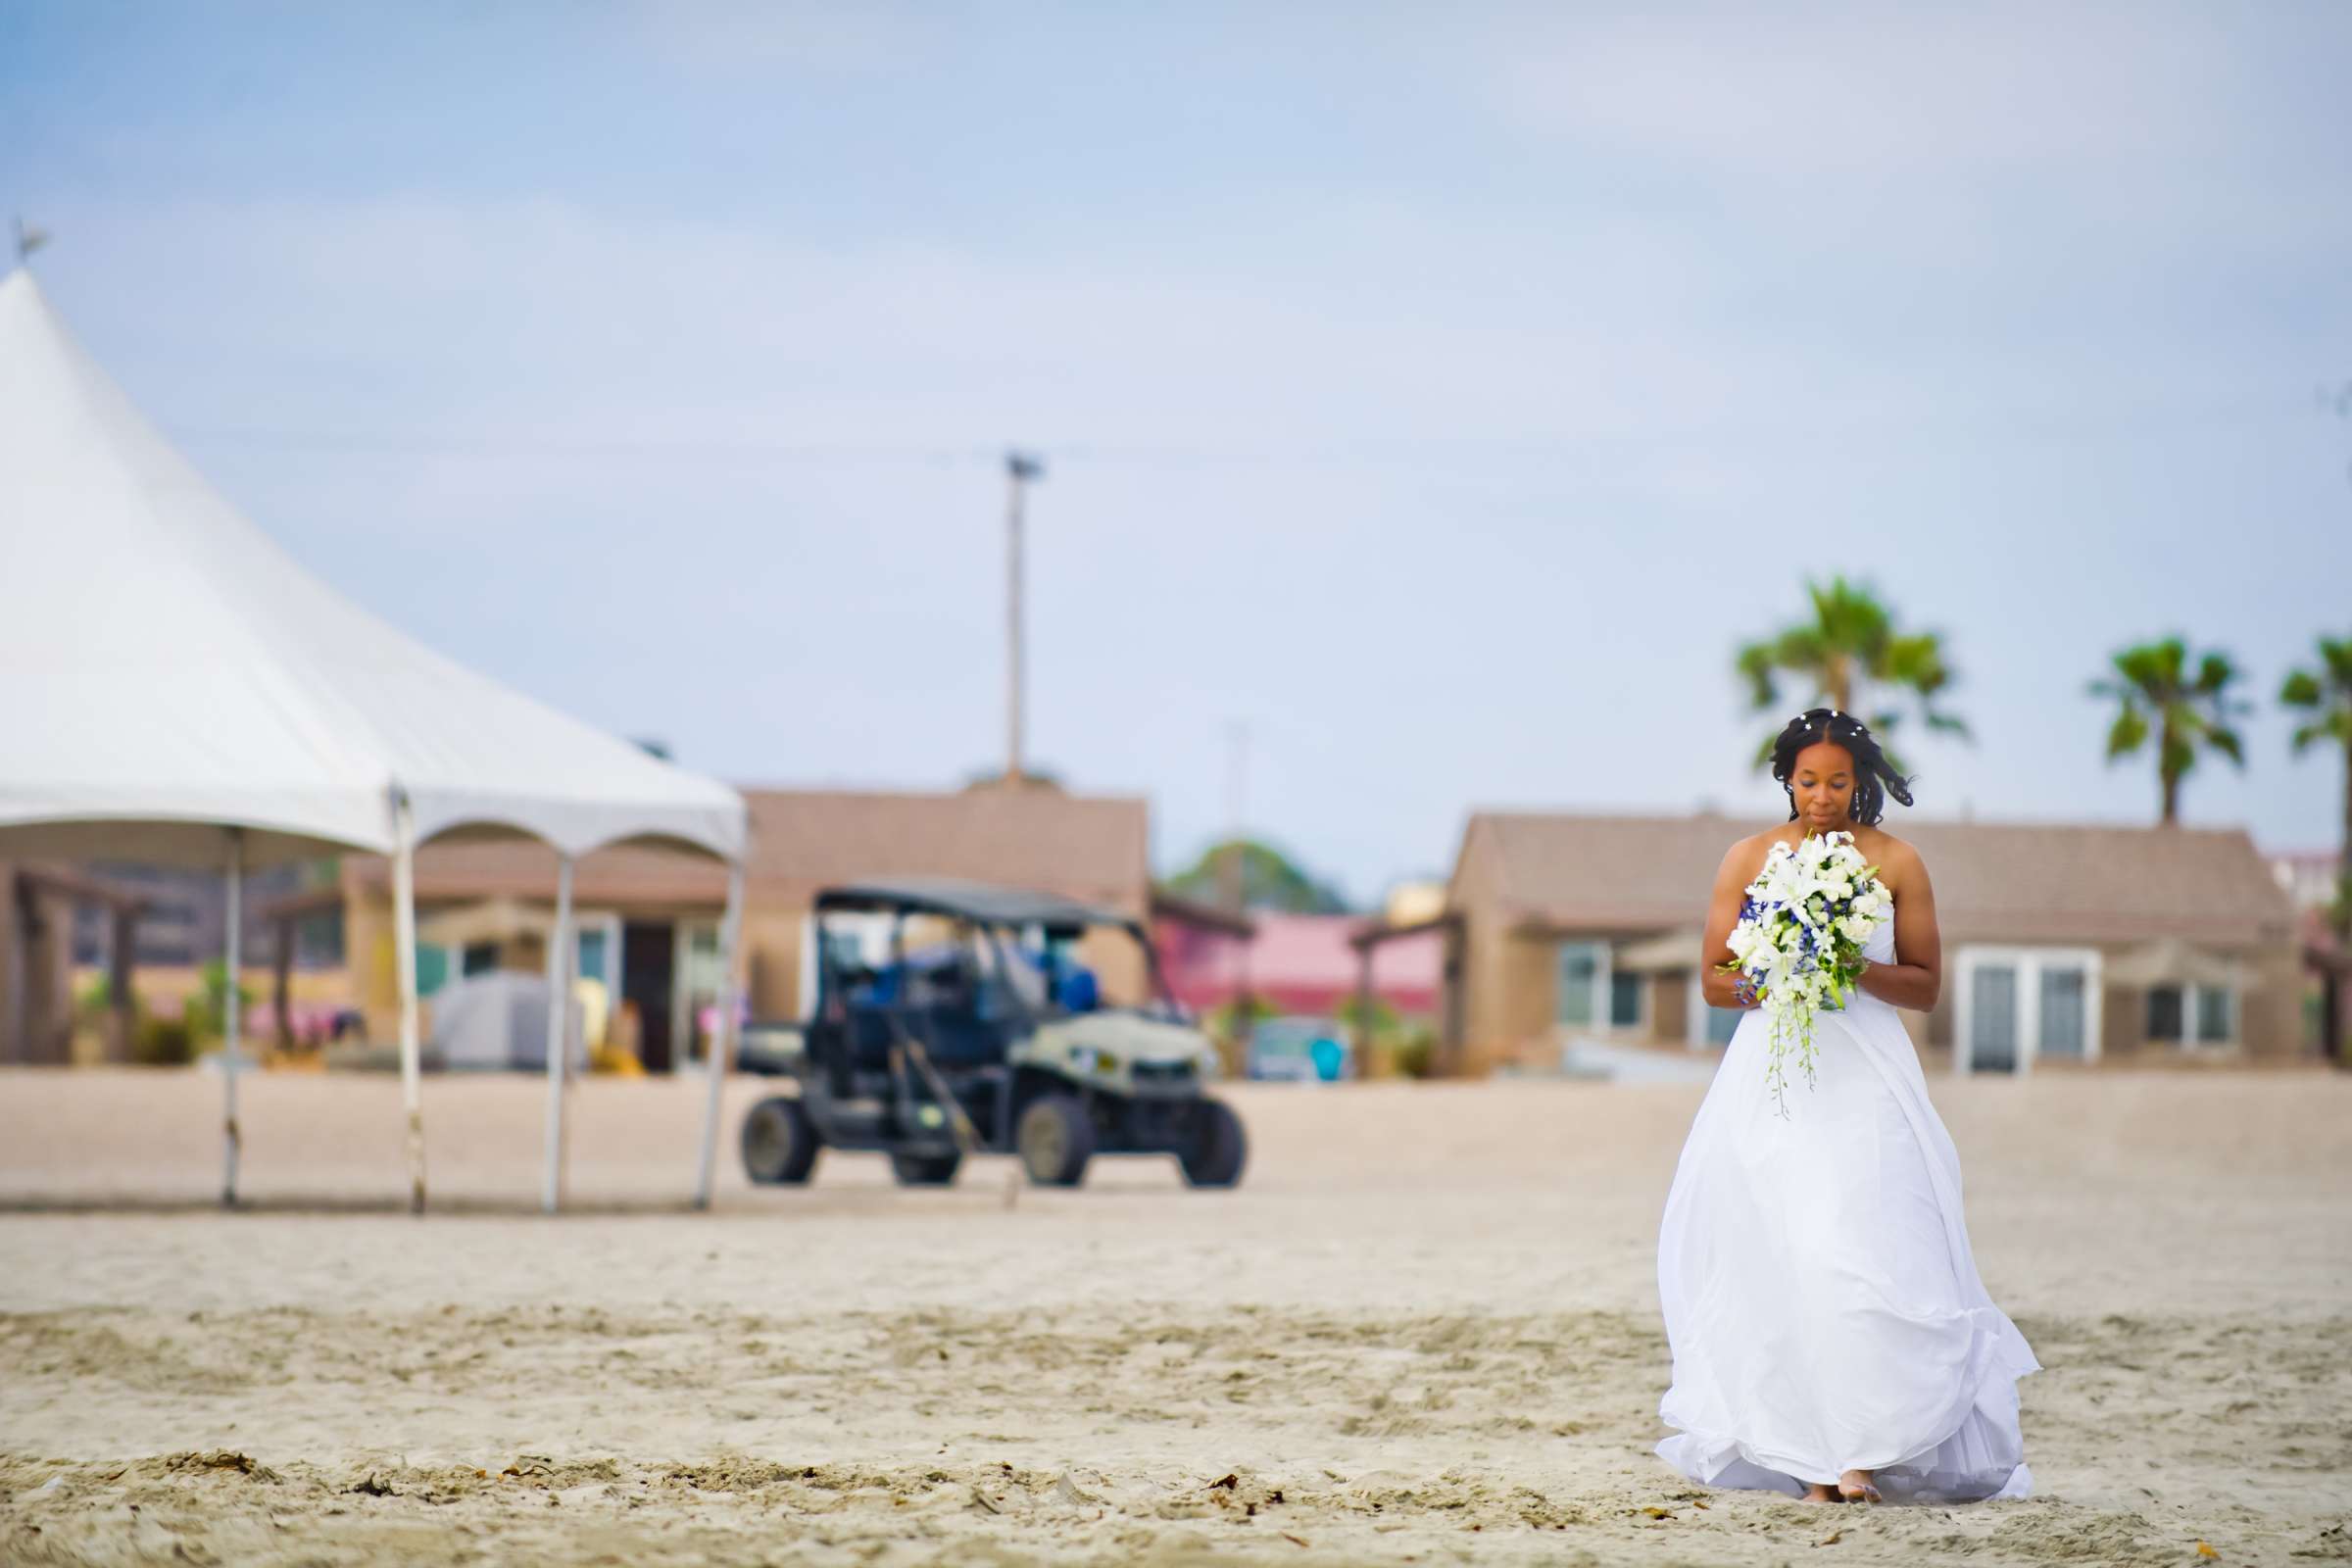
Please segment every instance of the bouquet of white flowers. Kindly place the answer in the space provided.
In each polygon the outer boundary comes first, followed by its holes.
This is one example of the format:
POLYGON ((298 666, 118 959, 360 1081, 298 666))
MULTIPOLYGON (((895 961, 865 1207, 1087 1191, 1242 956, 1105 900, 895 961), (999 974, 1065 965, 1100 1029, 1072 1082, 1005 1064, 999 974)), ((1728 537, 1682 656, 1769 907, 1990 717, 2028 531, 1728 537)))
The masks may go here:
POLYGON ((1891 913, 1891 901, 1873 866, 1865 862, 1849 832, 1806 837, 1797 848, 1776 842, 1746 895, 1728 945, 1735 957, 1721 971, 1740 974, 1759 997, 1770 1025, 1767 1083, 1784 1117, 1787 1063, 1792 1055, 1811 1084, 1815 1072, 1814 1022, 1823 1006, 1842 1007, 1866 964, 1861 956, 1868 939, 1891 913))

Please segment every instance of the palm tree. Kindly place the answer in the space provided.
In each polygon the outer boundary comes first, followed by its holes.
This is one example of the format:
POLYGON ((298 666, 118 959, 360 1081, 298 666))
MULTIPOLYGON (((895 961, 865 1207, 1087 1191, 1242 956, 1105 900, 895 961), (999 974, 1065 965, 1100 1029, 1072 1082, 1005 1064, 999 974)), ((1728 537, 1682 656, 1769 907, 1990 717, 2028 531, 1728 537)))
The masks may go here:
MULTIPOLYGON (((1740 649, 1735 661, 1757 711, 1782 705, 1776 674, 1790 674, 1812 699, 1846 712, 1859 712, 1863 704, 1913 699, 1927 728, 1972 738, 1965 721, 1936 705, 1954 678, 1938 633, 1899 631, 1894 614, 1867 585, 1851 585, 1839 574, 1826 587, 1807 581, 1812 617, 1740 649)), ((1890 761, 1900 766, 1888 738, 1902 713, 1891 706, 1862 715, 1878 734, 1890 761)), ((1765 737, 1754 760, 1759 768, 1769 760, 1777 730, 1765 737)))
POLYGON ((2322 636, 2317 641, 2320 660, 2319 669, 2291 669, 2282 684, 2278 700, 2284 707, 2307 711, 2308 717, 2291 733, 2292 752, 2298 757, 2314 746, 2333 742, 2344 754, 2343 842, 2339 854, 2339 888, 2330 915, 2339 937, 2352 936, 2352 635, 2340 640, 2322 636))
MULTIPOLYGON (((2352 959, 2352 636, 2341 639, 2318 638, 2319 668, 2291 670, 2282 683, 2278 701, 2302 718, 2291 737, 2292 752, 2298 757, 2314 747, 2331 742, 2343 753, 2343 836, 2339 852, 2336 895, 2328 911, 2339 964, 2352 959)), ((2340 1007, 2343 976, 2330 974, 2324 988, 2323 1025, 2324 1047, 2329 1056, 2340 1056, 2343 1047, 2340 1007)))
POLYGON ((2107 761, 2135 753, 2155 734, 2163 825, 2177 825, 2180 787, 2206 749, 2221 753, 2241 768, 2245 764, 2241 740, 2231 721, 2251 710, 2251 706, 2232 697, 2228 689, 2241 674, 2226 652, 2208 651, 2193 660, 2183 637, 2178 635, 2123 649, 2112 656, 2114 675, 2089 682, 2089 694, 2114 700, 2120 705, 2106 741, 2107 761))

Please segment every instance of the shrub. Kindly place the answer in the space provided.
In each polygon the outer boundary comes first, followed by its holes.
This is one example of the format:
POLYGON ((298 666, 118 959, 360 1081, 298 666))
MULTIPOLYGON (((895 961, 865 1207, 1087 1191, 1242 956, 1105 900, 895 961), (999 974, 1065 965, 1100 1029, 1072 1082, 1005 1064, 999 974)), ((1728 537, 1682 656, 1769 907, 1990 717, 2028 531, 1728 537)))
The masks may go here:
POLYGON ((195 1060, 196 1039, 186 1020, 153 1016, 142 1016, 133 1032, 131 1043, 131 1058, 137 1064, 155 1066, 184 1065, 195 1060))

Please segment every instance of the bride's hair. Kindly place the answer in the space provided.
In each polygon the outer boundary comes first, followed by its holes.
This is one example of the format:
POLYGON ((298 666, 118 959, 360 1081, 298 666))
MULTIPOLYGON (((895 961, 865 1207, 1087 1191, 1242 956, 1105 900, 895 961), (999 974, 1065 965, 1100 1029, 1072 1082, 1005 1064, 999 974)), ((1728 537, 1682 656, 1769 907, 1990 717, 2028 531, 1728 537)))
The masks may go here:
POLYGON ((1872 826, 1881 820, 1887 796, 1907 807, 1913 804, 1909 780, 1892 767, 1867 726, 1854 716, 1829 708, 1814 708, 1790 720, 1775 741, 1772 754, 1772 774, 1791 796, 1790 821, 1797 817, 1789 782, 1798 753, 1812 745, 1825 742, 1844 748, 1854 760, 1856 779, 1848 812, 1853 820, 1872 826))

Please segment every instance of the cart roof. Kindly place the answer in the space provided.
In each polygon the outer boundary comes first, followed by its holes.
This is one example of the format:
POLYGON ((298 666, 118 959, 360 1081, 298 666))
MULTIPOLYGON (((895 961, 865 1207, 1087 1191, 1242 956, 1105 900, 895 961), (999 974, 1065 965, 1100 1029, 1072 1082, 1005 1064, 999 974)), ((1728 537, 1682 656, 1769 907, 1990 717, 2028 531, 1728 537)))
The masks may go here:
POLYGON ((1137 919, 1117 910, 1085 904, 1049 893, 945 878, 900 878, 871 880, 834 886, 819 892, 814 904, 818 909, 908 910, 939 914, 990 924, 1061 926, 1105 924, 1136 929, 1137 919))

